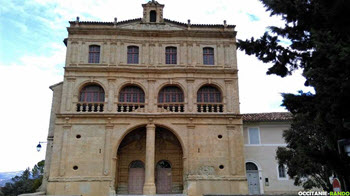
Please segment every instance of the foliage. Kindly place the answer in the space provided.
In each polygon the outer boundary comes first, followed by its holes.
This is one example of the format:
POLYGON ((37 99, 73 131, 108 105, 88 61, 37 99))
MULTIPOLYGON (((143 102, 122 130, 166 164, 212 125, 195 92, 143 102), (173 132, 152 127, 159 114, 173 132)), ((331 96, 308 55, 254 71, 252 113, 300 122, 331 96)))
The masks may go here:
POLYGON ((344 181, 350 190, 350 162, 349 157, 339 155, 337 145, 338 140, 350 137, 349 127, 345 127, 346 122, 350 121, 350 39, 350 18, 348 14, 350 10, 350 1, 346 0, 260 0, 272 15, 281 16, 285 23, 284 27, 269 26, 269 31, 257 39, 253 38, 244 41, 238 40, 238 47, 249 55, 254 55, 263 62, 272 64, 266 74, 274 74, 284 77, 292 73, 297 69, 302 69, 306 80, 305 85, 315 88, 315 93, 283 94, 283 105, 292 113, 293 117, 291 128, 284 133, 284 137, 287 143, 287 148, 278 148, 277 155, 280 164, 286 164, 288 168, 288 174, 295 179, 295 184, 304 186, 304 188, 321 187, 325 190, 332 190, 329 178, 333 174, 339 177, 344 188, 344 181))
POLYGON ((6 183, 4 187, 2 187, 0 191, 0 195, 9 196, 16 196, 20 194, 27 193, 32 193, 36 191, 40 186, 42 182, 44 165, 44 159, 36 164, 32 170, 31 171, 28 167, 25 171, 24 170, 21 176, 16 176, 12 179, 12 183, 6 183))

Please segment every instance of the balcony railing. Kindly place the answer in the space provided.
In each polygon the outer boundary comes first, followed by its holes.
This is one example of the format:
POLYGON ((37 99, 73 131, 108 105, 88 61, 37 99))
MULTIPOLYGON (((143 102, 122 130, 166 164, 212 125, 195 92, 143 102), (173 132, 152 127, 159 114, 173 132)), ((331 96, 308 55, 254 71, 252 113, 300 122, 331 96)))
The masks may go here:
POLYGON ((224 107, 222 103, 197 103, 197 112, 206 113, 223 113, 224 111, 224 107))
POLYGON ((145 112, 145 103, 117 103, 117 112, 121 113, 136 112, 145 112))
POLYGON ((76 106, 76 111, 79 112, 102 112, 104 111, 104 107, 105 103, 103 102, 78 102, 76 106))
POLYGON ((158 103, 157 108, 157 112, 174 112, 176 113, 185 112, 185 108, 184 103, 158 103))

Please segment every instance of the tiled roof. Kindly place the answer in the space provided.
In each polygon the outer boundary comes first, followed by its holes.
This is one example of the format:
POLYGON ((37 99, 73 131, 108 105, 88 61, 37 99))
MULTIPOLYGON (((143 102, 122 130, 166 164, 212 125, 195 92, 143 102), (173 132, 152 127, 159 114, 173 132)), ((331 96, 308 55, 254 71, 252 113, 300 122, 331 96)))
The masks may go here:
POLYGON ((274 112, 270 113, 257 113, 243 114, 243 121, 248 122, 259 122, 276 121, 288 121, 292 120, 292 116, 291 113, 287 112, 274 112))

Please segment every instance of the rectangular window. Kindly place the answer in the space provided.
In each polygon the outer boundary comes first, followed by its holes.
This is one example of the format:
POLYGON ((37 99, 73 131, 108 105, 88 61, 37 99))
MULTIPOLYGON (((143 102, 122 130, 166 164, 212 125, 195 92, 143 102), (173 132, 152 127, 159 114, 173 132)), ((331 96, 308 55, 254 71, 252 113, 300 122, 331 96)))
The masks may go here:
POLYGON ((175 47, 166 47, 166 54, 165 52, 166 60, 166 64, 177 64, 177 48, 175 47))
POLYGON ((260 144, 260 137, 259 128, 248 128, 249 144, 260 144))
POLYGON ((214 49, 209 47, 205 47, 207 48, 203 48, 203 64, 206 65, 214 65, 214 49))
POLYGON ((94 45, 90 46, 89 47, 89 56, 88 63, 99 63, 100 61, 100 46, 94 45))
POLYGON ((139 47, 135 46, 128 46, 127 51, 127 63, 130 64, 138 64, 139 62, 139 47))
POLYGON ((287 173, 286 166, 284 165, 278 165, 278 179, 284 180, 282 179, 288 179, 287 177, 287 173))

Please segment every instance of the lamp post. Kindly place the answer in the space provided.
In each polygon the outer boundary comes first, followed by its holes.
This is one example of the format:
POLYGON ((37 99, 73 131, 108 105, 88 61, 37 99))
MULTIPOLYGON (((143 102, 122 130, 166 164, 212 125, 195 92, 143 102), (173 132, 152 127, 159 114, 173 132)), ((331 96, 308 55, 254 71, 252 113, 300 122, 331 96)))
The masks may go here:
POLYGON ((40 142, 39 140, 39 143, 36 147, 36 148, 39 153, 42 147, 41 144, 44 143, 48 143, 46 142, 40 142))

